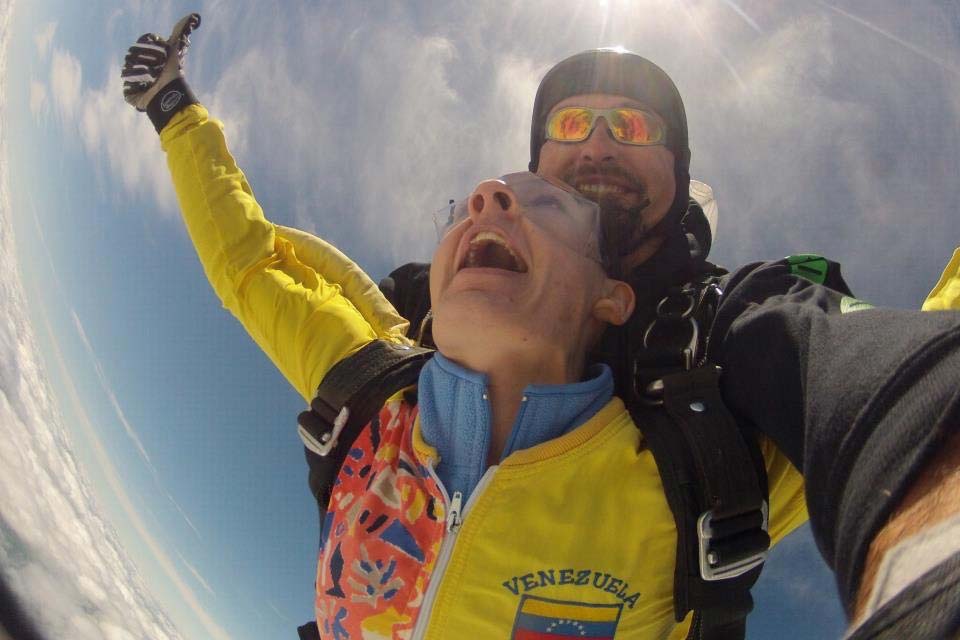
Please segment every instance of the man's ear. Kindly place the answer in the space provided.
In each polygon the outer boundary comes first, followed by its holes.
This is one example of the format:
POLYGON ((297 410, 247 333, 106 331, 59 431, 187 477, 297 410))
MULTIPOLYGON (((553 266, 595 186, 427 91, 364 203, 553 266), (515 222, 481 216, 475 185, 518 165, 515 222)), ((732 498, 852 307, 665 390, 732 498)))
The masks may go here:
POLYGON ((612 325, 622 325, 630 318, 635 306, 635 295, 632 287, 625 282, 607 278, 604 285, 605 290, 604 294, 593 306, 594 317, 612 325))

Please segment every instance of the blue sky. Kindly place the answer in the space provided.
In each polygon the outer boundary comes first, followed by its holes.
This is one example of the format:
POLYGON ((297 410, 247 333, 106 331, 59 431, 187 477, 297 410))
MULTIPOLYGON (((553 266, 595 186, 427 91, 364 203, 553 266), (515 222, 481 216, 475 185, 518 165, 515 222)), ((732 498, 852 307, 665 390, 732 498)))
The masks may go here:
MULTIPOLYGON (((303 404, 211 293, 180 222, 159 144, 150 124, 122 101, 118 72, 126 47, 145 30, 165 34, 180 15, 197 9, 204 17, 189 54, 188 73, 197 95, 226 125, 228 141, 270 219, 322 235, 341 247, 377 279, 401 262, 428 257, 433 240, 429 213, 483 178, 526 167, 530 108, 539 78, 555 60, 589 46, 622 45, 654 59, 675 78, 688 107, 694 176, 715 187, 721 213, 713 259, 730 267, 793 253, 816 252, 837 259, 857 295, 878 305, 918 308, 957 244, 955 178, 960 152, 960 10, 952 1, 794 2, 759 0, 583 0, 444 4, 272 2, 236 1, 80 3, 0 0, 0 105, 0 267, 5 275, 0 288, 0 563, 9 579, 42 614, 45 628, 80 638, 280 638, 310 617, 317 528, 294 421, 303 404)), ((750 624, 750 637, 836 638, 843 627, 832 584, 805 530, 783 543, 754 592, 759 607, 750 624)))

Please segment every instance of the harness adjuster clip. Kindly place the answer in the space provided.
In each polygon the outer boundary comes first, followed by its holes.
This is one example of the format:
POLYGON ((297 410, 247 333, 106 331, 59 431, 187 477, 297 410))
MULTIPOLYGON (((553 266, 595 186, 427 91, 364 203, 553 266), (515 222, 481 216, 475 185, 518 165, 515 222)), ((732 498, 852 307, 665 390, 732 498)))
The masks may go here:
MULTIPOLYGON (((712 543, 717 540, 712 524, 713 518, 713 512, 709 510, 701 514, 697 523, 700 575, 704 581, 712 582, 736 578, 763 564, 768 556, 769 544, 769 537, 762 536, 766 543, 756 544, 754 549, 738 550, 722 555, 712 543), (728 555, 729 559, 723 556, 728 555)), ((762 520, 761 529, 765 534, 768 530, 769 508, 765 500, 760 509, 762 520)))
POLYGON ((349 409, 345 405, 340 411, 334 421, 331 431, 322 433, 318 439, 312 434, 302 425, 298 425, 298 432, 305 446, 310 450, 320 456, 325 457, 337 446, 338 439, 348 420, 349 416, 349 409))

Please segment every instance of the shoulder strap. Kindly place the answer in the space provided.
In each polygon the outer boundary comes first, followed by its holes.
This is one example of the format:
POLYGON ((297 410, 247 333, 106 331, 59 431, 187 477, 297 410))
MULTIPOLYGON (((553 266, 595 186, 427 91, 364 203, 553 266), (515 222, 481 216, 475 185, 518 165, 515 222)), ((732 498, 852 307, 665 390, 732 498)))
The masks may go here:
POLYGON ((297 628, 299 640, 321 640, 318 625, 316 621, 311 621, 297 628))
POLYGON ((359 433, 370 421, 391 395, 416 383, 421 368, 432 355, 434 350, 377 340, 366 345, 355 354, 337 363, 327 374, 318 388, 309 410, 298 415, 298 432, 305 445, 305 453, 309 467, 309 485, 318 505, 322 524, 329 500, 331 490, 342 463, 359 433))
POLYGON ((722 294, 716 282, 709 279, 671 290, 661 303, 633 353, 634 390, 627 404, 656 461, 678 534, 674 587, 675 618, 680 622, 690 610, 696 611, 690 637, 699 640, 738 640, 745 637, 746 617, 753 608, 749 590, 758 577, 769 546, 766 478, 762 455, 754 438, 744 436, 723 401, 719 386, 721 369, 706 360, 707 333, 722 294))

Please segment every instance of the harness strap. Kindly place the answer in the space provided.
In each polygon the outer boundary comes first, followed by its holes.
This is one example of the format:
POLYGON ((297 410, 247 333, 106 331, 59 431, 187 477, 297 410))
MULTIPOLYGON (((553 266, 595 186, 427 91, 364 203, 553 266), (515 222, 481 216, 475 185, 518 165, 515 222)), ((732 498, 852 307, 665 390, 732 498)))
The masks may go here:
POLYGON ((754 441, 752 450, 722 403, 717 384, 719 373, 716 368, 708 368, 664 377, 664 407, 660 408, 637 405, 630 410, 656 460, 667 500, 675 519, 678 539, 674 581, 674 608, 677 621, 682 620, 691 609, 698 612, 689 637, 705 640, 724 640, 744 637, 746 618, 753 606, 750 589, 758 577, 769 546, 765 492, 765 476, 758 478, 757 470, 760 453, 754 441))
POLYGON ((309 469, 309 485, 318 505, 322 524, 333 485, 342 463, 356 438, 392 394, 416 383, 421 367, 432 355, 434 350, 377 340, 366 345, 353 355, 338 362, 325 376, 311 403, 311 409, 298 415, 298 431, 305 446, 305 453, 309 469))
POLYGON ((746 618, 754 605, 749 591, 758 577, 769 546, 766 475, 762 455, 754 438, 744 436, 723 402, 719 386, 721 370, 703 356, 708 335, 699 328, 709 328, 721 293, 715 286, 703 281, 673 292, 658 305, 657 316, 644 333, 644 344, 634 355, 635 398, 627 406, 653 454, 676 525, 678 539, 674 581, 674 607, 677 622, 692 610, 696 612, 689 637, 699 640, 742 640, 745 636, 746 618))
POLYGON ((318 625, 316 621, 311 621, 297 628, 299 639, 302 640, 321 640, 318 625))

